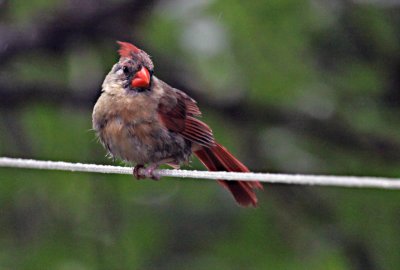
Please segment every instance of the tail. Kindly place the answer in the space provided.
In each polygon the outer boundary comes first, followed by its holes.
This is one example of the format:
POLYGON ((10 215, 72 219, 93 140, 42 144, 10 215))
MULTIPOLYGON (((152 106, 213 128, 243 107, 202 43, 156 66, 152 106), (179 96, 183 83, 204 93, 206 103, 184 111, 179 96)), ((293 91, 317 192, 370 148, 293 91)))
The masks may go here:
MULTIPOLYGON (((221 171, 244 172, 249 172, 249 169, 236 158, 224 147, 216 142, 215 146, 208 148, 202 147, 198 150, 194 151, 194 153, 207 168, 210 171, 221 171)), ((264 189, 260 182, 232 181, 218 180, 219 183, 230 191, 239 205, 247 207, 251 205, 253 206, 257 206, 257 198, 254 189, 264 189)))

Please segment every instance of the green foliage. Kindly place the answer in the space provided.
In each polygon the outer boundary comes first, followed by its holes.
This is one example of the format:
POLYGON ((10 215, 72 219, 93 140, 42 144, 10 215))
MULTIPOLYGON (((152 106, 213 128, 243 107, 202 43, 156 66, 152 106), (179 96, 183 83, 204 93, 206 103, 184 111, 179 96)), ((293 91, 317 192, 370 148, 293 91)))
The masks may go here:
POLYGON ((14 0, 9 2, 10 7, 9 9, 10 17, 14 20, 19 23, 23 23, 28 24, 33 17, 38 15, 36 13, 45 11, 49 12, 55 9, 57 5, 59 5, 61 1, 37 0, 28 1, 20 0, 14 0))

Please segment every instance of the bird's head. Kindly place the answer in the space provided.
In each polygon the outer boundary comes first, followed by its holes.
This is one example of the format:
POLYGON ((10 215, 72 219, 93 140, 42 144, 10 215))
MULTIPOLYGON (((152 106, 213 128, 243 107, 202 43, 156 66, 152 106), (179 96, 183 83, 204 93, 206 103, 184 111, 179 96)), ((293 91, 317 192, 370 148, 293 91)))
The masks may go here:
POLYGON ((120 56, 119 62, 115 64, 103 83, 103 89, 107 87, 121 89, 121 87, 127 91, 138 92, 143 92, 150 89, 154 66, 150 57, 146 52, 127 42, 122 42, 118 41, 120 48, 118 52, 120 56))

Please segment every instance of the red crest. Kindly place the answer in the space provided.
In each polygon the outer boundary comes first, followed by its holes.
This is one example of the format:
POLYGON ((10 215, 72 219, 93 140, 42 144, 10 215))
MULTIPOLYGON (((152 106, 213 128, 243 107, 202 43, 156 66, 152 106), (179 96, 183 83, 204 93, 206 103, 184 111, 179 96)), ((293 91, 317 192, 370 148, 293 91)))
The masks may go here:
POLYGON ((120 46, 120 48, 118 51, 121 57, 132 57, 132 55, 140 52, 140 49, 133 45, 133 44, 126 42, 117 41, 117 42, 120 46))

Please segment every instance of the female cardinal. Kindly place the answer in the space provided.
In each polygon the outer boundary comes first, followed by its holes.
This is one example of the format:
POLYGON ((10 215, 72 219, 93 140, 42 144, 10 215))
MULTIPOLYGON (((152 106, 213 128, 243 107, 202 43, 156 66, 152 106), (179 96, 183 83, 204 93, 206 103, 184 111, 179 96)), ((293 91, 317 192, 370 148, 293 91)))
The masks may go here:
MULTIPOLYGON (((134 168, 134 175, 140 179, 139 168, 143 168, 146 175, 152 175, 153 171, 161 164, 167 164, 178 169, 180 164, 187 162, 193 152, 210 171, 224 171, 249 172, 248 168, 244 165, 222 146, 215 141, 211 129, 204 123, 197 119, 201 113, 195 101, 183 92, 170 86, 153 75, 153 64, 148 54, 130 43, 124 42, 117 42, 120 46, 119 52, 120 58, 106 77, 102 86, 102 93, 94 107, 92 118, 93 127, 102 143, 111 155, 136 164, 134 168), (144 169, 145 164, 149 165, 144 169)), ((262 185, 258 182, 231 181, 218 180, 220 184, 229 190, 233 195, 236 201, 242 206, 257 205, 257 198, 253 189, 262 189, 262 185)))

